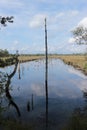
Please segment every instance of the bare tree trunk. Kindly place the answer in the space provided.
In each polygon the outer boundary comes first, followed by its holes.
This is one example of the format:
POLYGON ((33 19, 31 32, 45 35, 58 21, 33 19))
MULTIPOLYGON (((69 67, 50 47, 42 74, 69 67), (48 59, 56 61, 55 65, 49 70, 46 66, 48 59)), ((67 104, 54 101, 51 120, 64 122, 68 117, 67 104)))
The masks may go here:
POLYGON ((45 53, 46 57, 45 70, 45 85, 46 99, 46 129, 48 126, 48 54, 47 41, 47 32, 46 19, 45 20, 45 53))
POLYGON ((46 67, 47 65, 46 69, 48 66, 48 53, 47 40, 47 28, 46 21, 46 17, 45 19, 45 49, 46 61, 46 67))

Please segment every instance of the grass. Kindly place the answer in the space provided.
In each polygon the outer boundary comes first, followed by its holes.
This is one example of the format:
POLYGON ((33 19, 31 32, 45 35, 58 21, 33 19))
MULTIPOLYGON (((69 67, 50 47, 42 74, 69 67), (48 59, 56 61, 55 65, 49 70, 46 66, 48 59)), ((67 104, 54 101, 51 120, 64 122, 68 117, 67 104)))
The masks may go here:
POLYGON ((71 65, 80 70, 82 70, 86 75, 87 73, 87 56, 83 55, 61 55, 59 56, 55 56, 55 58, 58 58, 64 61, 64 63, 69 64, 67 65, 71 65))
POLYGON ((29 55, 23 56, 24 55, 18 57, 19 61, 20 62, 24 62, 37 60, 44 58, 44 56, 42 55, 29 55))

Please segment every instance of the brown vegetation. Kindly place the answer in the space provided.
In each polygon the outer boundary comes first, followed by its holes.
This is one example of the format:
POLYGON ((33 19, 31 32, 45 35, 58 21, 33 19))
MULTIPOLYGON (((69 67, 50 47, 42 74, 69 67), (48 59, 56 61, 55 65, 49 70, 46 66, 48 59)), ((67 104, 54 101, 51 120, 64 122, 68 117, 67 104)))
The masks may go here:
POLYGON ((44 58, 44 56, 42 55, 28 55, 24 56, 20 56, 18 57, 19 61, 20 62, 24 62, 37 60, 44 58))
POLYGON ((87 56, 85 55, 61 55, 59 56, 55 56, 53 57, 58 58, 64 61, 64 63, 69 64, 67 65, 71 65, 78 69, 83 71, 86 75, 87 73, 87 56))

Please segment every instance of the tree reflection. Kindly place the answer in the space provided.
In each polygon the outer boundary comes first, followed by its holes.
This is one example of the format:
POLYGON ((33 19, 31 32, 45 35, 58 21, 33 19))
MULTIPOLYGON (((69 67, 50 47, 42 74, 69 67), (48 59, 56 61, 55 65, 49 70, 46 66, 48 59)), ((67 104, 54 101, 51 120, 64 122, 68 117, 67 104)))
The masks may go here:
POLYGON ((30 101, 28 101, 27 104, 27 111, 30 112, 30 101))
POLYGON ((14 102, 12 97, 9 91, 9 87, 11 82, 11 78, 13 77, 16 72, 18 64, 18 59, 16 59, 15 67, 13 71, 9 76, 8 74, 8 79, 6 85, 5 84, 6 88, 5 90, 6 94, 6 98, 7 97, 9 101, 9 105, 15 106, 14 107, 16 110, 18 114, 18 116, 22 116, 21 115, 20 111, 16 103, 14 102))
MULTIPOLYGON (((7 74, 7 75, 4 76, 4 78, 1 78, 4 79, 5 84, 3 84, 3 80, 1 82, 2 83, 2 89, 4 85, 4 90, 3 90, 3 94, 5 92, 7 98, 8 98, 9 101, 9 107, 10 105, 14 106, 14 108, 16 109, 18 116, 21 116, 21 114, 20 111, 17 105, 13 100, 12 96, 11 95, 9 91, 9 87, 10 87, 11 80, 13 76, 15 75, 17 69, 17 66, 18 66, 18 57, 15 57, 15 61, 16 61, 15 66, 13 72, 10 75, 7 74), (7 78, 7 79, 6 78, 7 78)), ((2 91, 1 91, 2 94, 2 91)), ((1 88, 1 87, 0 87, 1 88)), ((1 89, 0 90, 1 90, 1 89)), ((0 95, 1 95, 1 94, 0 95)))
POLYGON ((34 110, 34 103, 33 99, 34 101, 33 97, 33 93, 31 96, 31 101, 28 100, 27 105, 27 111, 30 112, 30 110, 34 110))
POLYGON ((21 79, 21 75, 20 68, 20 62, 18 65, 18 71, 19 79, 21 79))
POLYGON ((45 78, 45 86, 46 98, 46 127, 48 127, 48 62, 47 60, 46 65, 45 78))
POLYGON ((87 91, 86 89, 83 93, 83 97, 85 98, 86 105, 85 105, 83 110, 86 116, 87 116, 87 91))

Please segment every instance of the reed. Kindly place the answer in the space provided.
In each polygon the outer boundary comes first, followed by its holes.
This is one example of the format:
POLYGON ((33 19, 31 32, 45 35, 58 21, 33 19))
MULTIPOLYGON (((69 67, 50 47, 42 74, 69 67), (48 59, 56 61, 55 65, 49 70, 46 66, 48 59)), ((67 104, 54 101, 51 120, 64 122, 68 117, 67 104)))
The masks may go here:
POLYGON ((24 62, 37 60, 44 58, 44 55, 27 55, 25 56, 20 56, 18 57, 19 61, 20 62, 24 62))
POLYGON ((87 74, 87 56, 85 55, 61 55, 59 56, 55 56, 55 57, 60 59, 65 63, 69 65, 71 65, 78 69, 82 71, 86 74, 87 74))

